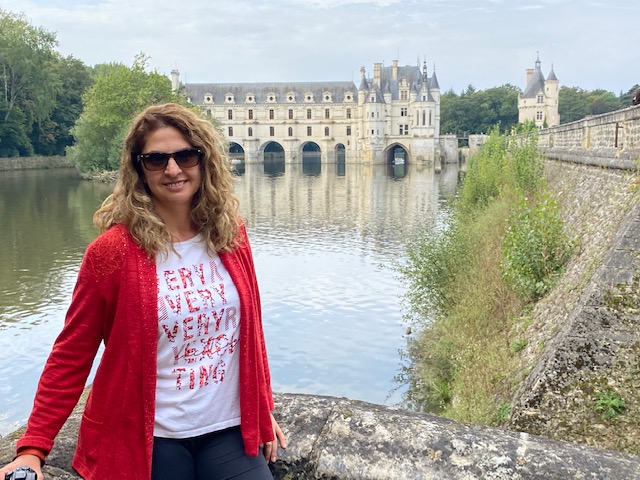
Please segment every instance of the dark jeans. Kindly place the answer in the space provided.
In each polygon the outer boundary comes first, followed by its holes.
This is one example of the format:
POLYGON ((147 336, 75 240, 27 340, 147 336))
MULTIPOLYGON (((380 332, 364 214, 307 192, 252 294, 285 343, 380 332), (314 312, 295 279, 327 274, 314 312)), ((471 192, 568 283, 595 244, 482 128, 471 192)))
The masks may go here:
POLYGON ((261 449, 257 458, 245 455, 243 443, 239 427, 235 427, 196 437, 185 439, 174 439, 154 437, 151 480, 274 480, 261 449))

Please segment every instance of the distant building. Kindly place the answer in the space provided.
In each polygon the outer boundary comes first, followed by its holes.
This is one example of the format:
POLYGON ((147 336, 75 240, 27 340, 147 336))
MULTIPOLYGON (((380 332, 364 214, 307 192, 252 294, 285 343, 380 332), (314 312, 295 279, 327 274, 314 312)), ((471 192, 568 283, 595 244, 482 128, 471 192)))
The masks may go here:
MULTIPOLYGON (((358 88, 353 81, 258 83, 187 83, 183 85, 189 101, 197 105, 222 124, 229 141, 232 155, 244 155, 246 162, 262 162, 266 153, 283 152, 286 163, 301 161, 303 152, 316 152, 324 163, 344 160, 371 163, 457 161, 457 142, 454 136, 440 137, 440 89, 435 71, 428 78, 426 63, 421 66, 399 66, 395 59, 391 67, 384 67, 382 63, 374 64, 373 77, 368 78, 364 67, 360 68, 361 80, 358 88)), ((179 71, 173 70, 171 76, 173 89, 179 89, 179 71)))
POLYGON ((538 57, 535 63, 535 68, 526 70, 525 90, 518 97, 519 122, 523 122, 533 120, 538 128, 557 126, 560 123, 558 110, 559 82, 552 67, 546 81, 541 70, 541 63, 538 57))

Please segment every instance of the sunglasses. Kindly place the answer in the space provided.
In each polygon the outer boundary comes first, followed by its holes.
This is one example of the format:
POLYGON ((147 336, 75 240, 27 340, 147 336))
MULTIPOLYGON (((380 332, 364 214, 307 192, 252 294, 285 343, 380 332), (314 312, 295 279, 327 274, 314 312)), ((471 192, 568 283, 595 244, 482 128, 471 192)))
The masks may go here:
POLYGON ((173 158, 177 165, 181 168, 188 168, 196 166, 202 160, 203 154, 202 150, 195 148, 187 148, 170 153, 160 152, 154 152, 137 155, 138 162, 141 162, 148 171, 156 171, 165 170, 168 164, 169 159, 173 158))

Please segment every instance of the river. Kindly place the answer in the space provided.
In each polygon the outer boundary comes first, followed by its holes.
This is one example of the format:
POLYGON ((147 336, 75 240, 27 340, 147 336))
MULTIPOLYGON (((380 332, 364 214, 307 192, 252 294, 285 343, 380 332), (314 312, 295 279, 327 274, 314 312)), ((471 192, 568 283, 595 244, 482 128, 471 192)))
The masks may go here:
MULTIPOLYGON (((236 190, 252 244, 262 298, 264 325, 274 391, 341 396, 390 406, 400 403, 405 388, 394 379, 401 371, 400 351, 406 348, 407 337, 403 314, 403 286, 393 266, 404 259, 405 243, 425 224, 439 223, 448 197, 454 194, 458 183, 458 165, 448 165, 437 175, 432 167, 408 164, 395 166, 379 165, 310 163, 286 165, 248 164, 238 168, 236 190)), ((62 324, 85 247, 97 234, 91 222, 93 213, 110 191, 111 185, 81 180, 73 169, 0 172, 0 376, 0 436, 25 423, 44 362, 62 324)))

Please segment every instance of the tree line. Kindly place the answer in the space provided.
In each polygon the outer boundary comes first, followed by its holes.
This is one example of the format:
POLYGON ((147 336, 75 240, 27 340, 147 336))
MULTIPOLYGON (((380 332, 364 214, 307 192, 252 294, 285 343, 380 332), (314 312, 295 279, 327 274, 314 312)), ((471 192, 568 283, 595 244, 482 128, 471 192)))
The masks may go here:
MULTIPOLYGON (((171 101, 186 104, 185 96, 172 92, 170 78, 155 71, 148 71, 148 57, 142 53, 136 55, 132 67, 118 62, 88 66, 72 56, 62 56, 57 50, 58 44, 56 34, 41 27, 31 25, 24 15, 0 9, 0 143, 0 157, 67 155, 82 171, 116 169, 123 137, 132 116, 149 104, 171 101)), ((487 133, 497 124, 503 132, 518 124, 517 98, 521 90, 515 86, 507 84, 485 90, 477 90, 470 85, 458 95, 450 89, 441 96, 441 132, 462 134, 487 133)), ((576 87, 561 87, 559 94, 559 111, 561 123, 578 120, 588 115, 599 114, 629 106, 638 85, 634 85, 626 92, 618 95, 604 90, 587 91, 576 87)))

